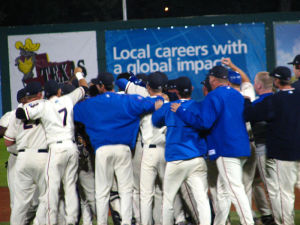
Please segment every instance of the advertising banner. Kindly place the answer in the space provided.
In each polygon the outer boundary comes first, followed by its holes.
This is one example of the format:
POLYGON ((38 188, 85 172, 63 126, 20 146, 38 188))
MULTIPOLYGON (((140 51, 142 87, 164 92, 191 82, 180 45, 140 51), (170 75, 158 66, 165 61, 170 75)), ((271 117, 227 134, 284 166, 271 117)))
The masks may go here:
POLYGON ((117 75, 123 72, 144 73, 149 74, 150 72, 159 71, 166 73, 170 79, 174 79, 180 76, 188 76, 192 81, 194 87, 193 98, 199 100, 203 98, 200 82, 205 79, 206 75, 211 68, 216 65, 220 65, 221 58, 230 57, 233 62, 247 73, 252 80, 258 71, 266 70, 265 37, 265 27, 263 23, 252 23, 250 24, 232 24, 216 25, 175 27, 163 28, 151 28, 123 30, 108 30, 105 32, 106 44, 106 62, 107 70, 117 75))
POLYGON ((29 82, 36 80, 43 84, 48 80, 53 79, 61 83, 67 82, 73 73, 75 67, 79 66, 83 69, 84 73, 91 76, 87 78, 89 80, 98 74, 97 55, 96 31, 89 31, 87 32, 76 32, 54 33, 35 34, 25 35, 18 35, 8 36, 9 56, 10 85, 11 89, 11 96, 12 108, 17 107, 16 95, 17 91, 25 86, 29 82))

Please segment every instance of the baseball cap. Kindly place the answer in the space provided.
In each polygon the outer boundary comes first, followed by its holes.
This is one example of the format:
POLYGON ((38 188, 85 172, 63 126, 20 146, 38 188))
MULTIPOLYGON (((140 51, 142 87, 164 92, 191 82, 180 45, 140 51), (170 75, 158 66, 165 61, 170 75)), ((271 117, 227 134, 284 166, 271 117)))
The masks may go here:
POLYGON ((44 90, 46 98, 48 98, 52 96, 52 95, 56 95, 58 90, 60 89, 59 84, 54 80, 50 80, 46 82, 44 88, 44 90))
POLYGON ((211 86, 209 82, 209 76, 206 76, 205 80, 204 80, 200 83, 206 87, 208 91, 211 91, 212 90, 211 86))
POLYGON ((40 82, 34 81, 29 83, 28 83, 26 87, 25 88, 25 92, 26 96, 29 96, 34 95, 42 91, 42 87, 40 82))
POLYGON ((217 78, 226 79, 228 79, 228 71, 225 67, 218 65, 216 66, 215 66, 210 70, 209 71, 208 76, 213 76, 217 78))
POLYGON ((241 83, 241 75, 239 73, 232 70, 228 70, 228 81, 231 83, 236 85, 240 85, 241 83))
POLYGON ((176 89, 180 92, 185 92, 187 93, 192 91, 192 85, 191 81, 188 77, 184 76, 182 76, 178 78, 175 81, 176 89))
POLYGON ((291 72, 289 68, 288 67, 280 66, 278 67, 276 67, 270 74, 270 76, 277 78, 281 80, 284 80, 289 81, 291 78, 291 72))
POLYGON ((26 92, 25 88, 20 89, 17 93, 17 100, 19 104, 21 100, 21 99, 25 97, 26 96, 26 92))
POLYGON ((131 76, 130 73, 126 72, 125 73, 121 73, 117 76, 116 80, 124 78, 124 79, 129 80, 130 76, 131 76))
POLYGON ((176 89, 176 79, 172 79, 174 80, 168 80, 167 85, 167 87, 169 90, 176 89))
POLYGON ((65 84, 67 83, 64 84, 60 87, 62 91, 62 95, 65 95, 70 93, 77 88, 75 86, 71 84, 65 84))
POLYGON ((149 88, 156 89, 163 89, 163 87, 167 84, 168 80, 167 76, 164 74, 160 72, 153 72, 155 73, 150 73, 147 78, 147 84, 151 87, 149 88))
POLYGON ((140 74, 136 74, 136 77, 140 80, 145 83, 147 83, 148 76, 147 75, 143 73, 138 73, 140 74))
POLYGON ((288 64, 299 65, 300 65, 300 54, 298 55, 296 55, 293 61, 288 63, 288 64))
POLYGON ((103 84, 105 86, 110 86, 114 85, 114 78, 113 74, 112 74, 108 72, 103 72, 98 75, 96 83, 92 82, 95 84, 103 84))

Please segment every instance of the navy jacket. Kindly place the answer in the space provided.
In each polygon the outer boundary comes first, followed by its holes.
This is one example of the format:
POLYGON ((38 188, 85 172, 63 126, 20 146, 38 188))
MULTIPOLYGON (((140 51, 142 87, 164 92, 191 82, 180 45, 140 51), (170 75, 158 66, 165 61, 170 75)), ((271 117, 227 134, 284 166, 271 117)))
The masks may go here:
POLYGON ((244 115, 246 120, 252 122, 267 121, 267 136, 266 141, 267 153, 267 157, 282 160, 291 161, 300 160, 300 103, 300 90, 295 89, 280 91, 272 95, 265 98, 260 102, 254 105, 248 102, 246 102, 244 115))

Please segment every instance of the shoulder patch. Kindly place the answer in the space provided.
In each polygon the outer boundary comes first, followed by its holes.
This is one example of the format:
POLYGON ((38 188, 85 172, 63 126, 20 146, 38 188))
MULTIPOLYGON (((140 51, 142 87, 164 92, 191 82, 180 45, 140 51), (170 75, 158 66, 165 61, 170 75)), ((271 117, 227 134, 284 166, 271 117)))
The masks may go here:
POLYGON ((29 103, 29 105, 32 109, 33 108, 38 105, 40 104, 38 103, 29 103))
POLYGON ((214 149, 212 149, 208 151, 208 154, 209 156, 214 155, 216 154, 216 150, 214 149))

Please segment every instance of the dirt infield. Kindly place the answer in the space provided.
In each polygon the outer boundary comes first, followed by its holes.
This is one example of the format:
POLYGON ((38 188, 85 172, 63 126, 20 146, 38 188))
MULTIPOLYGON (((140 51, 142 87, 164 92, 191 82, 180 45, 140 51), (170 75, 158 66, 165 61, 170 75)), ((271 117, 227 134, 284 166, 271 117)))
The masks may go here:
POLYGON ((10 214, 10 209, 9 202, 10 200, 9 195, 9 191, 7 187, 0 187, 0 222, 10 221, 9 220, 10 214))
MULTIPOLYGON (((7 187, 0 187, 0 222, 4 222, 9 221, 10 214, 9 197, 9 191, 7 187)), ((295 209, 300 210, 300 191, 296 189, 295 192, 296 194, 295 209)))

